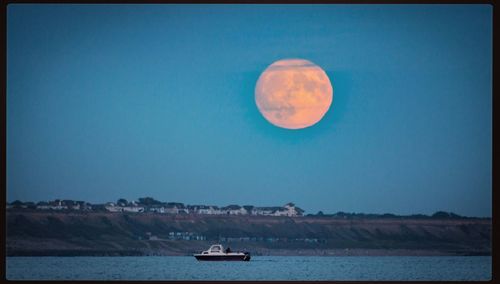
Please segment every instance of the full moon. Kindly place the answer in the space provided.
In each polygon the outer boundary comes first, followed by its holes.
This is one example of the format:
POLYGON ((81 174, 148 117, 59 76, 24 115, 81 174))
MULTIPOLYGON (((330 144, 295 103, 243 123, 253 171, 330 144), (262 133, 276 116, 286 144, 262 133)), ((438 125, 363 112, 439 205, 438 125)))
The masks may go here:
POLYGON ((333 99, 333 89, 329 79, 325 71, 315 64, 310 61, 302 59, 284 59, 275 62, 266 68, 259 78, 256 85, 255 92, 255 99, 257 107, 267 121, 276 126, 289 129, 300 129, 312 126, 321 120, 329 109, 333 99))

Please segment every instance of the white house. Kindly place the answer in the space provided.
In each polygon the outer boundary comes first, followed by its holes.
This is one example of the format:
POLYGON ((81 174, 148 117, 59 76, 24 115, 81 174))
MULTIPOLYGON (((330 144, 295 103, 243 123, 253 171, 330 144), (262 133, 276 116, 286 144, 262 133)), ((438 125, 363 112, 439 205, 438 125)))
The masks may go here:
POLYGON ((153 207, 149 208, 149 211, 152 212, 159 213, 163 214, 166 213, 165 209, 162 205, 161 207, 153 207))
POLYGON ((188 212, 199 214, 206 214, 211 215, 222 214, 222 211, 216 206, 198 205, 194 205, 192 206, 188 206, 188 212))
POLYGON ((278 209, 271 214, 273 216, 291 216, 288 210, 284 208, 279 208, 281 209, 278 209))
POLYGON ((61 203, 63 202, 60 200, 55 200, 50 202, 49 203, 50 209, 55 210, 60 210, 67 209, 69 208, 65 205, 61 203))
POLYGON ((122 210, 124 212, 131 212, 135 213, 144 212, 144 207, 138 206, 125 206, 127 207, 123 207, 122 210))
POLYGON ((272 216, 274 215, 276 211, 277 211, 282 207, 256 207, 252 209, 252 215, 259 215, 268 216, 272 216))
POLYGON ((295 206, 296 205, 290 202, 291 203, 287 203, 284 207, 287 211, 287 215, 285 216, 302 216, 302 215, 304 211, 300 208, 295 206))
POLYGON ((105 208, 107 211, 112 212, 123 212, 123 207, 117 206, 113 203, 112 202, 108 202, 107 204, 106 202, 105 208))
POLYGON ((222 211, 226 214, 233 215, 245 215, 247 214, 247 210, 242 207, 238 205, 230 205, 225 207, 220 211, 222 211))

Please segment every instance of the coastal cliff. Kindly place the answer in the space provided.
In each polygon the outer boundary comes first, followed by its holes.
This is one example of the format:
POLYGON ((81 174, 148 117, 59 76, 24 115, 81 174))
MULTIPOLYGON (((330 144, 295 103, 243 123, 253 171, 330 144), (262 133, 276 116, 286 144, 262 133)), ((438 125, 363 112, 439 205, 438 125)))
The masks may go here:
POLYGON ((414 218, 342 218, 327 216, 292 217, 203 215, 181 215, 90 212, 46 212, 17 210, 7 212, 6 250, 8 256, 37 255, 189 255, 207 248, 210 244, 219 243, 237 250, 248 250, 254 255, 491 255, 491 218, 424 219, 414 218))

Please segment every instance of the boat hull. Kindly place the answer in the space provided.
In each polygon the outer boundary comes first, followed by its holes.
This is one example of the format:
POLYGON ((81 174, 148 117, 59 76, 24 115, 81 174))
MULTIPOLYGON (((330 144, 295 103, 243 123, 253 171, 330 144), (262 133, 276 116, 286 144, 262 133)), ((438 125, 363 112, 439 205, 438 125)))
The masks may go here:
POLYGON ((194 255, 197 260, 202 261, 249 261, 251 257, 250 256, 249 254, 243 254, 239 255, 194 255))

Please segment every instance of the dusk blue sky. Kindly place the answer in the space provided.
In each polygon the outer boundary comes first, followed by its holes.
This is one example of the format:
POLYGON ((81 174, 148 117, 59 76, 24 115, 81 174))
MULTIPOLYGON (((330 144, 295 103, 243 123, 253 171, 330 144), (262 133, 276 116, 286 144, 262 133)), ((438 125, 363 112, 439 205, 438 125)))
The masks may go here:
POLYGON ((39 201, 59 198, 81 200, 97 203, 150 196, 163 201, 191 204, 278 206, 292 201, 308 213, 341 211, 370 213, 429 214, 442 210, 469 216, 491 216, 492 174, 492 6, 485 5, 62 5, 9 4, 7 10, 7 200, 39 201), (261 72, 273 62, 286 58, 301 58, 313 62, 325 70, 334 86, 333 103, 323 120, 311 127, 299 130, 281 129, 267 122, 257 109, 254 98, 255 85, 261 72))

